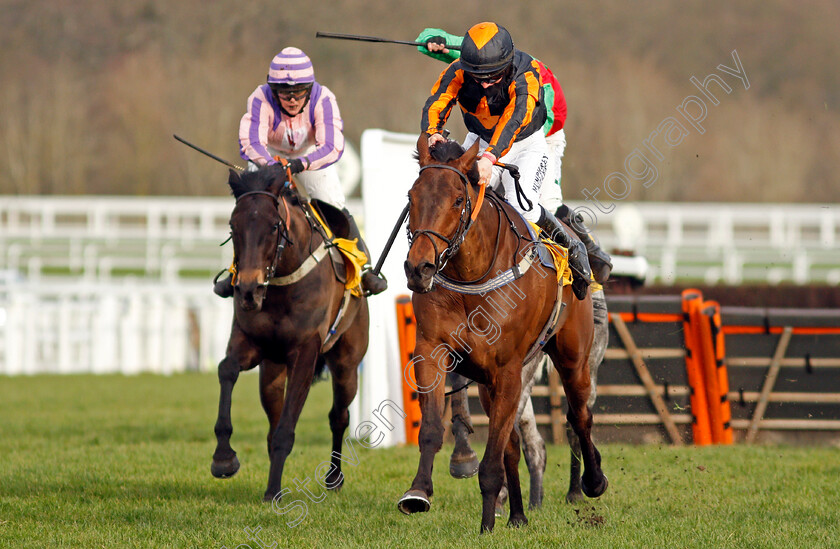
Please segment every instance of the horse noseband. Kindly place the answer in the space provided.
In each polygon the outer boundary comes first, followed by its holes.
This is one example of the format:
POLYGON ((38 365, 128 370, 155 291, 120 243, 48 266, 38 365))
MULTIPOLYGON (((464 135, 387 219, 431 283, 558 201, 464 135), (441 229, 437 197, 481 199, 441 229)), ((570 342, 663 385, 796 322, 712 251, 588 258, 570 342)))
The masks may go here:
POLYGON ((411 233, 407 225, 407 234, 410 247, 417 236, 424 235, 429 238, 435 251, 435 261, 436 271, 442 270, 450 258, 455 255, 463 242, 467 232, 471 226, 472 203, 468 191, 470 183, 466 175, 460 169, 444 164, 430 164, 420 168, 419 172, 433 168, 450 170, 458 174, 464 184, 465 198, 465 204, 460 215, 458 227, 452 237, 448 238, 435 231, 429 230, 418 230, 411 233), (442 252, 438 252, 436 243, 430 236, 435 236, 445 242, 447 246, 442 252))

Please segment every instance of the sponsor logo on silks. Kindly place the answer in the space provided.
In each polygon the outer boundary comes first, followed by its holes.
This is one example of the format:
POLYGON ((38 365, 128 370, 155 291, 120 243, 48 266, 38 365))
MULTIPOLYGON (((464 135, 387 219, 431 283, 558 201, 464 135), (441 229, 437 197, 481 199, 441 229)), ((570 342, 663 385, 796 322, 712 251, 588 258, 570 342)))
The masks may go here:
POLYGON ((540 164, 536 173, 534 183, 532 189, 534 192, 538 192, 542 186, 543 181, 547 172, 548 162, 548 157, 544 155, 541 160, 540 164))

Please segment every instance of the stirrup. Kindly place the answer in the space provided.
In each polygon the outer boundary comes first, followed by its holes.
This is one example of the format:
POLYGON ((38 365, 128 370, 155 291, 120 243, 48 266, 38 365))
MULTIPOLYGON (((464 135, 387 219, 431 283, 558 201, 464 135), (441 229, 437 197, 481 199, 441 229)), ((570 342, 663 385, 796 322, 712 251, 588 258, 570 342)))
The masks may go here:
POLYGON ((220 297, 225 298, 232 297, 234 294, 234 288, 232 284, 232 275, 228 269, 223 269, 213 278, 214 288, 213 286, 214 293, 220 297), (230 273, 227 278, 219 279, 225 273, 230 273))
POLYGON ((367 297, 381 293, 386 290, 388 286, 387 279, 381 273, 377 275, 372 270, 369 265, 364 267, 361 273, 361 286, 364 292, 365 297, 367 297))

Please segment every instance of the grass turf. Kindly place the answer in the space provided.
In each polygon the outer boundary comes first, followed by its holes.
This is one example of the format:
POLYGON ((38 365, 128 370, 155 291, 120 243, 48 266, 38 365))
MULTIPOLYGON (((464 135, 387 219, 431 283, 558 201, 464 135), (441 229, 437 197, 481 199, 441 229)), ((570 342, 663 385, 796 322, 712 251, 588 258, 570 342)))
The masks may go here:
MULTIPOLYGON (((111 547, 261 547, 244 529, 257 530, 263 547, 572 547, 601 548, 632 547, 839 547, 840 539, 840 450, 829 448, 775 447, 684 447, 601 445, 604 469, 611 483, 605 496, 574 506, 563 503, 567 483, 568 449, 549 445, 544 508, 527 513, 531 524, 521 529, 506 528, 506 518, 498 519, 494 533, 479 538, 480 502, 477 479, 457 480, 448 477, 448 446, 436 457, 435 490, 431 512, 407 517, 396 511, 396 500, 411 484, 419 455, 415 447, 366 450, 356 445, 358 466, 344 466, 345 487, 317 502, 307 500, 306 517, 296 526, 288 525, 299 512, 280 514, 261 501, 267 479, 266 420, 259 403, 256 374, 243 374, 234 392, 232 443, 243 466, 233 479, 216 480, 209 473, 218 390, 215 374, 186 374, 173 376, 70 376, 0 377, 0 547, 66 548, 111 547)), ((284 487, 294 488, 294 479, 313 478, 315 467, 329 456, 329 432, 326 417, 331 401, 329 382, 314 385, 297 430, 297 440, 284 475, 284 487)), ((521 474, 527 499, 527 472, 522 461, 521 474)), ((284 500, 284 505, 302 496, 297 491, 284 500)))

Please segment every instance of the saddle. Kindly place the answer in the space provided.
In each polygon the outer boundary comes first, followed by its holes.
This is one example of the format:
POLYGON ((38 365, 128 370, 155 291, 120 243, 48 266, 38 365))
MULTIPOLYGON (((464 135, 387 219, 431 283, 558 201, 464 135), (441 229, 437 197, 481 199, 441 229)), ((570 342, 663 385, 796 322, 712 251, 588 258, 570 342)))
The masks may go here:
POLYGON ((350 239, 350 228, 348 220, 342 211, 323 201, 316 199, 310 199, 314 220, 318 224, 324 237, 328 242, 328 248, 334 273, 338 281, 344 284, 346 289, 350 290, 353 295, 359 297, 363 295, 361 287, 361 270, 368 260, 364 252, 359 249, 357 237, 350 239))

